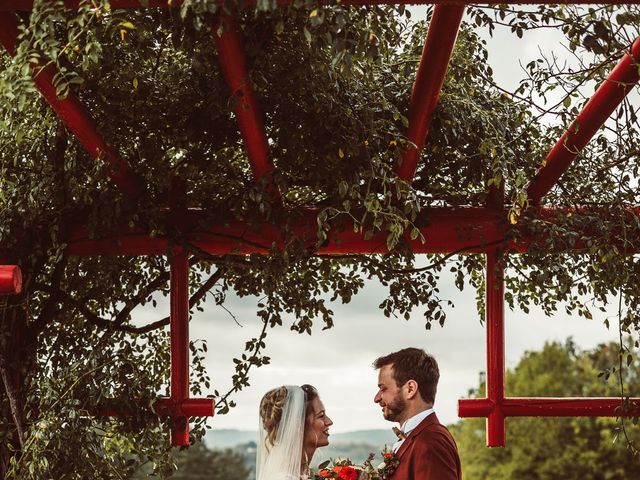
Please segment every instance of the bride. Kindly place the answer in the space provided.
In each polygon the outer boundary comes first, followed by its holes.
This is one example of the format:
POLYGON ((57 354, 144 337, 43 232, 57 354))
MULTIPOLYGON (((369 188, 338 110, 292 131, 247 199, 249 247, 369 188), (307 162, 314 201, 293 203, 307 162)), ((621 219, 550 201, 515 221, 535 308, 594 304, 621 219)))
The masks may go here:
POLYGON ((329 445, 329 428, 333 423, 326 414, 324 406, 315 388, 310 385, 284 386, 271 390, 265 394, 260 403, 260 438, 258 448, 256 466, 256 480, 297 480, 308 478, 310 462, 317 447, 329 445))

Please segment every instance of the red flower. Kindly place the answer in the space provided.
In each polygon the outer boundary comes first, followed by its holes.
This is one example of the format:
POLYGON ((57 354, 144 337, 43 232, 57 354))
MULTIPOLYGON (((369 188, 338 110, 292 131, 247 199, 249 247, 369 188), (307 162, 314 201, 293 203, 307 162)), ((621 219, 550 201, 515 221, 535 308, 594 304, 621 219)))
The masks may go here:
POLYGON ((343 480, 358 480, 359 474, 359 472, 355 469, 349 466, 345 466, 340 470, 338 479, 339 478, 343 480))

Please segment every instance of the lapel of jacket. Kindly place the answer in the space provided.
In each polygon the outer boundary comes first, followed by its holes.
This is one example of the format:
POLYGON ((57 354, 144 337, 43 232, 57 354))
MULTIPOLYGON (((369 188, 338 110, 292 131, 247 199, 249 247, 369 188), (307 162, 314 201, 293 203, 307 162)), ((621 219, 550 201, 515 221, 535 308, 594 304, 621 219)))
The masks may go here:
POLYGON ((420 432, 430 425, 439 423, 435 413, 432 413, 419 424, 411 431, 398 450, 397 455, 398 459, 401 459, 403 455, 409 448, 409 447, 420 432))

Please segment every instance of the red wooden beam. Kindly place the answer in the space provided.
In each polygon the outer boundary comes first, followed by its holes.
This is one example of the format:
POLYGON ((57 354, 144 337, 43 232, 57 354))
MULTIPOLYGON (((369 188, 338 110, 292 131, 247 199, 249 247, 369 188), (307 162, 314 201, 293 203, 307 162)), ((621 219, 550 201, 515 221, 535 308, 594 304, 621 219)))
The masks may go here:
MULTIPOLYGON (((34 81, 38 89, 57 114, 93 158, 100 158, 106 165, 107 173, 123 193, 133 197, 137 196, 141 190, 138 180, 128 164, 114 152, 98 132, 97 126, 88 112, 73 93, 69 92, 66 98, 62 99, 57 96, 53 80, 57 70, 50 65, 44 68, 34 67, 35 74, 34 81)), ((8 13, 0 12, 0 41, 8 53, 14 57, 16 50, 16 44, 18 36, 18 20, 13 12, 8 13)))
MULTIPOLYGON (((461 208, 434 208, 423 211, 424 221, 428 223, 420 229, 427 240, 424 244, 419 240, 406 239, 416 253, 469 252, 484 252, 503 239, 506 227, 506 214, 482 207, 461 208)), ((245 255, 253 253, 268 253, 273 244, 282 249, 292 238, 283 234, 284 225, 264 224, 252 227, 237 221, 226 222, 221 221, 204 230, 192 231, 186 235, 185 240, 213 255, 245 255)), ((85 229, 76 229, 69 240, 69 253, 73 255, 164 255, 170 245, 169 237, 150 237, 147 233, 124 230, 109 238, 98 240, 91 238, 85 229)), ((345 225, 344 228, 335 228, 330 232, 328 241, 316 250, 317 254, 387 253, 386 233, 380 233, 367 240, 359 233, 354 233, 353 225, 345 225)), ((310 248, 314 248, 317 241, 317 210, 300 210, 291 210, 288 216, 292 232, 310 248)), ((189 225, 197 225, 201 214, 196 211, 189 211, 185 231, 189 231, 189 225)))
POLYGON ((227 15, 222 15, 217 24, 212 27, 212 32, 219 55, 219 61, 226 81, 231 91, 232 102, 234 102, 234 110, 246 149, 248 157, 255 179, 259 181, 266 177, 268 188, 277 199, 280 195, 272 181, 273 164, 270 160, 264 124, 252 86, 250 77, 247 71, 245 53, 243 47, 242 35, 235 19, 227 15))
POLYGON ((0 265, 0 295, 8 295, 19 294, 22 289, 22 277, 20 268, 15 265, 0 265))
POLYGON ((402 163, 397 170, 398 176, 410 183, 416 171, 420 151, 424 145, 432 117, 437 105, 444 79, 455 43, 465 7, 464 5, 436 5, 429 26, 410 100, 409 113, 409 125, 406 137, 416 146, 408 149, 403 153, 402 163))
MULTIPOLYGON (((153 405, 153 409, 157 415, 169 417, 184 417, 207 416, 214 416, 214 400, 209 398, 190 398, 180 402, 175 402, 170 398, 159 398, 153 405)), ((110 402, 105 401, 95 408, 89 408, 88 413, 93 416, 102 417, 119 417, 133 415, 136 413, 136 407, 128 408, 124 408, 110 404, 110 402)))
MULTIPOLYGON (((492 250, 503 241, 509 227, 505 221, 507 210, 478 207, 442 207, 423 209, 418 220, 419 229, 426 239, 425 243, 405 237, 414 253, 485 253, 492 250)), ((230 255, 267 254, 273 244, 278 248, 284 248, 293 238, 283 234, 285 226, 267 223, 251 226, 242 222, 222 220, 208 227, 201 227, 201 211, 190 210, 184 217, 185 241, 213 255, 230 255)), ((102 239, 93 239, 85 228, 76 228, 68 240, 68 252, 73 255, 164 255, 171 244, 171 240, 164 236, 149 236, 147 232, 129 230, 124 226, 121 230, 102 239)), ((385 232, 379 233, 367 240, 348 223, 341 227, 334 227, 331 231, 327 242, 314 251, 319 255, 387 253, 385 232)), ((288 213, 292 232, 310 249, 314 249, 317 241, 317 209, 295 209, 288 213)), ((525 253, 532 243, 543 244, 547 239, 528 229, 527 225, 520 225, 517 243, 501 244, 505 250, 515 253, 525 253)), ((553 207, 538 207, 537 217, 551 223, 560 215, 564 215, 576 209, 557 209, 553 207)), ((577 252, 585 250, 589 247, 578 239, 570 250, 577 252)), ((621 242, 620 248, 631 254, 639 250, 621 242)), ((628 214, 640 217, 640 208, 628 208, 628 214)), ((590 236, 589 226, 585 226, 584 235, 590 236)), ((583 213, 588 211, 586 207, 577 209, 583 213)))
MULTIPOLYGON (((139 9, 151 7, 156 8, 174 8, 178 7, 183 3, 182 0, 173 0, 169 6, 169 0, 119 0, 110 0, 110 5, 112 9, 139 9)), ((453 0, 436 1, 414 0, 342 0, 340 3, 344 5, 387 5, 400 4, 411 5, 415 4, 422 5, 440 4, 445 5, 464 5, 465 1, 453 0)), ((25 11, 31 10, 35 0, 3 0, 0 4, 0 10, 21 10, 25 11)), ((559 0, 522 0, 510 1, 490 0, 484 4, 503 4, 522 5, 534 3, 537 4, 557 4, 559 0)), ((81 0, 64 0, 65 5, 70 8, 77 8, 81 0)), ((564 0, 560 3, 569 4, 583 4, 590 3, 583 0, 564 0)), ((614 2, 616 4, 633 4, 638 3, 634 0, 622 0, 614 2)), ((293 0, 277 0, 278 5, 289 5, 293 4, 293 0)), ((245 0, 244 5, 252 6, 256 4, 256 0, 245 0)))
POLYGON ((181 416, 185 417, 206 416, 214 416, 214 399, 204 398, 193 399, 193 398, 186 399, 181 402, 175 402, 170 398, 163 398, 156 401, 154 405, 154 409, 157 414, 163 416, 181 416))
POLYGON ((640 61, 640 37, 634 41, 630 53, 626 53, 604 82, 600 86, 547 156, 543 164, 527 187, 529 201, 533 204, 538 204, 543 196, 547 194, 581 151, 614 111, 639 80, 638 62, 640 61))
MULTIPOLYGON (((527 398, 509 397, 503 399, 499 408, 505 417, 527 416, 546 417, 572 417, 576 416, 593 417, 640 417, 640 398, 630 398, 631 409, 626 411, 622 409, 623 403, 620 398, 606 397, 591 398, 533 397, 527 398)), ((460 417, 487 417, 498 407, 488 399, 483 399, 459 399, 458 404, 458 413, 460 417)))

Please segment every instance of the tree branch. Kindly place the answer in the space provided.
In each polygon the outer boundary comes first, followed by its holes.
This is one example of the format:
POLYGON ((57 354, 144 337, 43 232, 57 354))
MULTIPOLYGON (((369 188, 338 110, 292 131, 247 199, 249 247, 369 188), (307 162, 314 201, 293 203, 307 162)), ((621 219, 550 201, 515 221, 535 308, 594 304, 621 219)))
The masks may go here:
POLYGON ((446 263, 451 257, 464 253, 470 249, 481 247, 487 247, 500 245, 505 243, 507 239, 503 238, 498 240, 470 246, 466 246, 452 252, 443 256, 434 262, 424 267, 399 269, 395 268, 390 268, 383 263, 375 260, 371 257, 354 254, 355 255, 318 255, 318 257, 336 259, 340 259, 366 261, 368 264, 386 272, 396 274, 406 274, 417 273, 434 269, 435 268, 446 263))
MULTIPOLYGON (((137 327, 129 325, 123 325, 123 322, 127 319, 132 308, 127 305, 116 315, 115 320, 104 319, 87 307, 85 302, 78 300, 68 293, 58 289, 53 292, 58 298, 63 297, 65 302, 70 304, 80 312, 86 319, 90 323, 100 328, 111 331, 117 331, 135 334, 147 333, 170 324, 170 317, 168 316, 157 321, 141 327, 137 327)), ((197 291, 189 298, 189 307, 191 308, 203 298, 204 298, 209 291, 220 279, 223 273, 223 269, 219 269, 213 273, 205 283, 201 285, 197 291)), ((145 291, 148 291, 153 284, 161 283, 159 277, 145 287, 145 291)))
POLYGON ((168 270, 164 270, 153 280, 144 287, 139 290, 136 295, 127 300, 123 308, 118 313, 113 321, 108 321, 115 326, 119 326, 125 323, 129 317, 131 312, 147 297, 156 291, 170 280, 170 273, 168 270))
POLYGON ((21 449, 24 445, 24 430, 20 406, 19 396, 11 380, 5 360, 3 352, 0 352, 0 376, 2 377, 2 381, 9 400, 10 407, 18 435, 18 439, 21 449))

